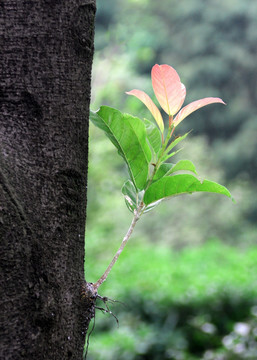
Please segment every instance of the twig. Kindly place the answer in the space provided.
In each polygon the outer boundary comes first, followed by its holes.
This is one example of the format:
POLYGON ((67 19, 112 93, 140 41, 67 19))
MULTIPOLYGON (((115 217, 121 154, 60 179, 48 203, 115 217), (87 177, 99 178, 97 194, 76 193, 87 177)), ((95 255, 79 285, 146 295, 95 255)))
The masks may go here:
POLYGON ((143 202, 141 202, 139 206, 135 212, 134 211, 134 216, 132 220, 131 224, 126 234, 123 239, 121 244, 118 250, 104 273, 97 282, 93 284, 94 289, 97 290, 102 283, 106 280, 112 268, 118 259, 128 241, 131 236, 136 224, 140 217, 142 213, 142 210, 144 206, 143 202))

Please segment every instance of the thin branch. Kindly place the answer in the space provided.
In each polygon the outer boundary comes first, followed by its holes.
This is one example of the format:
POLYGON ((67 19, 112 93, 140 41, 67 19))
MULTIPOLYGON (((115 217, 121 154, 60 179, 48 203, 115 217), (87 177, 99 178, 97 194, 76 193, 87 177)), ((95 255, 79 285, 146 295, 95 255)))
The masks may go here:
MULTIPOLYGON (((123 239, 119 249, 118 250, 104 273, 97 282, 93 284, 93 286, 96 292, 101 284, 106 280, 112 268, 118 259, 123 250, 131 235, 137 222, 142 214, 144 209, 144 205, 143 200, 139 205, 134 213, 134 217, 133 218, 130 226, 126 234, 123 239)), ((168 144, 169 139, 172 135, 175 128, 172 124, 173 116, 169 115, 169 130, 166 139, 163 144, 162 147, 161 154, 158 160, 153 173, 144 190, 146 191, 148 189, 152 182, 155 174, 160 164, 159 163, 168 144)))
POLYGON ((106 280, 112 268, 118 259, 128 241, 131 236, 136 224, 140 217, 142 213, 143 206, 144 206, 143 202, 142 202, 134 213, 134 217, 133 218, 130 226, 126 234, 123 239, 121 244, 118 250, 104 273, 97 282, 93 284, 93 285, 96 291, 102 283, 106 280))

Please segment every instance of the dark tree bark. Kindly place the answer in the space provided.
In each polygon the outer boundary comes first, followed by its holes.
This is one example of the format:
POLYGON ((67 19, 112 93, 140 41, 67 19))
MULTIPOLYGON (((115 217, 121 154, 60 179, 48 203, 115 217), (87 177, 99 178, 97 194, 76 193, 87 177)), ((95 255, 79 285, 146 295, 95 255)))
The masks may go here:
POLYGON ((82 358, 85 324, 83 320, 90 316, 92 309, 87 309, 81 302, 81 287, 84 277, 84 238, 86 206, 88 120, 90 96, 91 70, 93 51, 95 0, 0 0, 1 71, 0 106, 1 110, 0 125, 0 229, 1 293, 0 298, 1 326, 1 341, 0 358, 5 360, 34 359, 61 360, 82 358))

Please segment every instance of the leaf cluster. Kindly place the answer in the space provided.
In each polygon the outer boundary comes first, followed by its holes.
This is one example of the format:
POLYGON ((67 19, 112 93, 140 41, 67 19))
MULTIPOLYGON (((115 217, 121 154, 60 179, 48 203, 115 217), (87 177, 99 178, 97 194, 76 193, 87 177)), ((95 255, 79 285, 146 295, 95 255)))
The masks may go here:
POLYGON ((119 110, 106 106, 102 106, 97 112, 90 111, 90 118, 93 123, 104 132, 116 148, 119 154, 123 159, 128 167, 129 177, 124 184, 122 190, 128 209, 134 213, 141 205, 142 213, 151 210, 163 200, 179 195, 186 194, 191 194, 195 192, 208 192, 221 194, 231 197, 230 192, 223 186, 217 183, 207 180, 201 181, 196 177, 197 173, 194 164, 189 160, 181 160, 175 164, 168 161, 175 154, 174 147, 181 141, 187 137, 188 133, 182 136, 174 137, 172 126, 168 130, 165 141, 162 141, 161 133, 155 124, 147 120, 143 120, 128 114, 123 114, 119 110))

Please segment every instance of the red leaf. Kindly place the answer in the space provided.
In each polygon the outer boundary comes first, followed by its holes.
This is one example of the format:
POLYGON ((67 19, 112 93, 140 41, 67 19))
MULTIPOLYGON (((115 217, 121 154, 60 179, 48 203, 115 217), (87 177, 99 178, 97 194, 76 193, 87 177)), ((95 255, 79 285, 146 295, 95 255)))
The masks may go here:
POLYGON ((164 111, 169 115, 175 115, 180 109, 184 101, 186 94, 186 90, 185 86, 181 82, 179 76, 175 70, 175 69, 168 65, 160 65, 156 64, 152 69, 152 84, 155 95, 164 111))
POLYGON ((218 98, 211 97, 207 97, 193 102, 182 108, 175 118, 173 124, 175 127, 183 120, 189 115, 200 108, 213 103, 220 103, 225 104, 222 99, 218 98))
POLYGON ((144 92, 140 90, 135 89, 128 92, 126 92, 126 94, 135 96, 136 97, 144 103, 151 113, 156 121, 162 133, 163 133, 164 129, 164 125, 162 116, 159 110, 148 95, 144 92))

